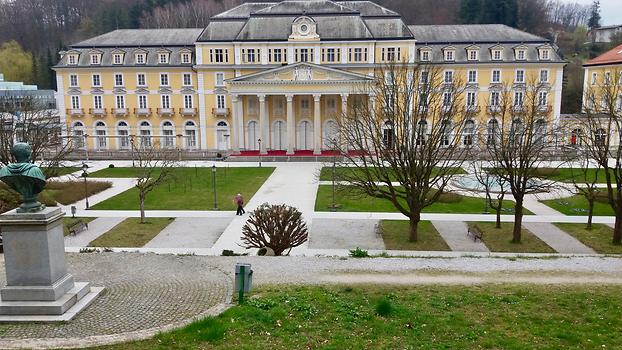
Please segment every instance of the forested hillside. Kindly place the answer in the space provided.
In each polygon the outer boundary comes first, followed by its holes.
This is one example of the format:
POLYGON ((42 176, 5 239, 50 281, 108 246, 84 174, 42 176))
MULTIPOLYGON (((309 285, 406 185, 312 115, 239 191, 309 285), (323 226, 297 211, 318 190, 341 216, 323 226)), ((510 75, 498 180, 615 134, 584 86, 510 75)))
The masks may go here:
MULTIPOLYGON (((119 28, 206 27, 211 16, 239 4, 243 0, 0 0, 0 71, 10 80, 17 80, 36 84, 43 88, 55 88, 53 72, 49 68, 55 64, 58 57, 57 53, 71 43, 119 28)), ((590 18, 590 8, 582 5, 565 3, 558 0, 373 0, 402 14, 408 24, 502 23, 558 41, 565 56, 586 56, 584 47, 586 27, 590 18)), ((587 56, 601 50, 597 47, 591 47, 587 56)))

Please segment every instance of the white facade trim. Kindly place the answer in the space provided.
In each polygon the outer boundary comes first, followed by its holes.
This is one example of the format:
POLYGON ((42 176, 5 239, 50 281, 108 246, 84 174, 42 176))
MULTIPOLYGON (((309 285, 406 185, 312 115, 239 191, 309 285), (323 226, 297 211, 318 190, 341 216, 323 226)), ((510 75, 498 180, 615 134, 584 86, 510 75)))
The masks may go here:
POLYGON ((199 105, 199 121, 200 143, 200 149, 205 150, 207 149, 207 120, 206 113, 205 94, 203 88, 205 83, 204 78, 204 73, 198 71, 197 76, 197 82, 199 89, 198 101, 199 105))

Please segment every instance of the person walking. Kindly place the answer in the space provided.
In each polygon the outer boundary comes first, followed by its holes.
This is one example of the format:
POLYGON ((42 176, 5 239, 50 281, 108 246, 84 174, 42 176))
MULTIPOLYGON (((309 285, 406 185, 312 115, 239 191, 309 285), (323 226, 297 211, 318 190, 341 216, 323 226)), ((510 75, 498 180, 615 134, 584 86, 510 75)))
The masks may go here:
POLYGON ((234 198, 234 203, 237 204, 237 208, 236 217, 237 215, 241 216, 247 212, 244 209, 244 200, 241 194, 239 192, 234 198))

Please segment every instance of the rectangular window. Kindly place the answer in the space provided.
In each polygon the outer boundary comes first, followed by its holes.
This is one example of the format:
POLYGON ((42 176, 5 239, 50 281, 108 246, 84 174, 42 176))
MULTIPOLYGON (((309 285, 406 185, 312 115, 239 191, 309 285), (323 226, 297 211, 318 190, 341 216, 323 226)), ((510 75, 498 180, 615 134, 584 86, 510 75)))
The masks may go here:
POLYGON ((140 86, 146 86, 146 75, 142 73, 138 73, 140 74, 137 74, 137 85, 140 86))
POLYGON ((91 64, 93 65, 100 64, 100 55, 98 54, 94 54, 90 56, 91 58, 91 64))
POLYGON ((169 55, 166 53, 160 53, 158 56, 158 62, 161 64, 166 64, 168 63, 168 59, 169 55))
POLYGON ((354 60, 355 62, 359 62, 363 61, 363 49, 361 48, 354 48, 354 60))
POLYGON ((114 77, 115 86, 119 87, 124 85, 123 74, 115 74, 114 77))
POLYGON ((426 50, 427 51, 421 51, 421 61, 425 61, 424 62, 430 61, 430 52, 426 50))
POLYGON ((445 52, 445 61, 453 61, 454 59, 454 51, 452 50, 448 50, 446 51, 445 52))
POLYGON ((604 77, 604 83, 606 84, 610 84, 611 82, 611 73, 609 72, 605 72, 604 77))
POLYGON ((476 106, 476 93, 474 92, 467 92, 467 105, 468 107, 472 107, 476 106))
POLYGON ((518 50, 516 56, 517 60, 525 60, 526 58, 526 54, 525 50, 518 50))
POLYGON ((161 95, 161 108, 165 109, 169 109, 170 107, 170 96, 168 95, 161 95))
POLYGON ((93 74, 92 77, 92 86, 95 87, 101 87, 101 76, 98 74, 93 74))
POLYGON ((500 104, 500 93, 495 91, 496 92, 491 92, 490 105, 494 107, 498 107, 500 104))
POLYGON ((138 108, 143 109, 144 109, 148 108, 147 97, 146 95, 138 95, 138 108))
POLYGON ((493 50, 492 59, 495 60, 501 60, 502 58, 502 51, 500 50, 493 50))
POLYGON ((443 95, 443 106, 445 107, 447 107, 451 106, 452 102, 452 93, 450 92, 444 92, 443 95))
POLYGON ((501 81, 501 71, 499 70, 493 70, 492 73, 492 83, 500 83, 501 81))
POLYGON ((190 109, 193 108, 193 99, 192 95, 184 95, 184 108, 190 109))
POLYGON ((116 103, 116 107, 117 109, 121 109, 125 108, 125 96, 123 95, 117 95, 115 98, 116 103))
POLYGON ((191 54, 189 53, 182 53, 181 55, 181 59, 183 64, 187 64, 191 63, 191 54))
POLYGON ((523 92, 519 91, 516 91, 514 97, 514 106, 522 106, 523 104, 524 96, 523 92))
POLYGON ((73 95, 75 96, 71 96, 71 103, 72 109, 79 109, 80 107, 80 98, 81 97, 73 95))
POLYGON ((325 49, 326 53, 325 59, 323 56, 322 60, 328 62, 337 62, 338 49, 333 48, 332 48, 325 49))
POLYGON ((523 70, 517 70, 516 73, 515 82, 518 83, 524 83, 525 81, 525 71, 523 70))
POLYGON ((250 48, 252 49, 242 49, 242 53, 243 61, 246 63, 254 63, 259 61, 260 54, 260 50, 258 49, 254 49, 250 48))
POLYGON ((123 62, 122 57, 123 59, 123 55, 121 54, 114 54, 113 57, 113 64, 118 65, 122 64, 123 62))
POLYGON ((284 62, 283 61, 284 55, 284 49, 278 48, 274 48, 276 49, 269 49, 269 53, 268 54, 269 58, 269 62, 280 63, 284 62))
POLYGON ((146 55, 143 53, 139 53, 141 54, 136 54, 135 58, 136 64, 145 64, 146 62, 146 55))
POLYGON ((299 49, 295 49, 295 57, 297 62, 309 62, 311 54, 311 50, 307 48, 301 48, 299 49))
POLYGON ((396 48, 390 47, 391 48, 387 48, 387 55, 386 57, 387 61, 392 62, 398 60, 399 60, 398 57, 396 48))
POLYGON ((548 93, 545 91, 540 91, 538 95, 538 106, 543 107, 543 106, 547 106, 548 93))
POLYGON ((76 65, 77 63, 77 55, 69 55, 68 58, 68 64, 72 65, 76 65))
POLYGON ((592 85, 596 85, 597 83, 597 73, 592 73, 592 77, 591 82, 592 85))
POLYGON ((103 108, 102 97, 101 95, 94 95, 93 98, 93 108, 96 109, 101 109, 103 108))
POLYGON ((192 77, 191 73, 183 73, 182 77, 183 85, 186 86, 192 86, 192 77))
POLYGON ((448 84, 453 82, 453 71, 445 71, 444 74, 444 83, 446 83, 448 84))
POLYGON ((210 58, 211 62, 220 63, 224 63, 228 61, 228 50, 219 48, 217 49, 210 49, 210 58))
POLYGON ((540 82, 543 83, 547 83, 549 81, 548 76, 549 71, 545 69, 544 69, 540 71, 540 82))
POLYGON ((469 70, 471 71, 468 71, 468 83, 474 84, 477 83, 477 71, 473 70, 469 70))
POLYGON ((160 73, 160 86, 169 86, 169 75, 166 73, 160 73))
POLYGON ((217 95, 217 107, 218 109, 222 109, 226 108, 225 97, 225 95, 217 95))
POLYGON ((474 61, 478 60, 478 51, 476 50, 469 50, 468 54, 469 54, 468 60, 469 59, 470 61, 474 61))
POLYGON ((215 74, 215 85, 218 86, 224 86, 224 73, 222 72, 218 72, 216 73, 215 74))
POLYGON ((544 60, 549 60, 550 58, 550 51, 548 50, 542 50, 541 53, 541 59, 544 60))
POLYGON ((78 81, 78 75, 74 74, 71 74, 70 77, 69 81, 70 83, 70 87, 77 87, 79 86, 78 81))
POLYGON ((427 71, 422 71, 420 77, 420 83, 423 84, 428 84, 429 80, 429 72, 427 71))

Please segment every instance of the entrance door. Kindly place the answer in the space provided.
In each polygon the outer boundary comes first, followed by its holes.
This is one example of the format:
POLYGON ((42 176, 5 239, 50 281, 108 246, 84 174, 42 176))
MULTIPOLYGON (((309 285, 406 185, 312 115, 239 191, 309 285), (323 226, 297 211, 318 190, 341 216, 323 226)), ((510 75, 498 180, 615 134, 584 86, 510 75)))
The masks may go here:
POLYGON ((226 122, 222 121, 217 124, 217 149, 220 150, 228 150, 229 148, 228 140, 230 136, 228 124, 226 122))
POLYGON ((258 150, 258 123, 255 121, 250 121, 248 124, 246 147, 247 150, 258 150))
POLYGON ((326 122, 324 127, 323 144, 324 149, 332 149, 336 148, 337 144, 334 144, 340 140, 338 140, 339 136, 338 130, 338 126, 336 122, 332 120, 326 122))
POLYGON ((313 150, 313 127, 310 121, 303 121, 299 124, 298 133, 298 143, 297 148, 300 150, 313 150))
POLYGON ((285 150, 285 143, 287 136, 286 122, 282 121, 275 121, 273 125, 272 132, 272 150, 285 150))

